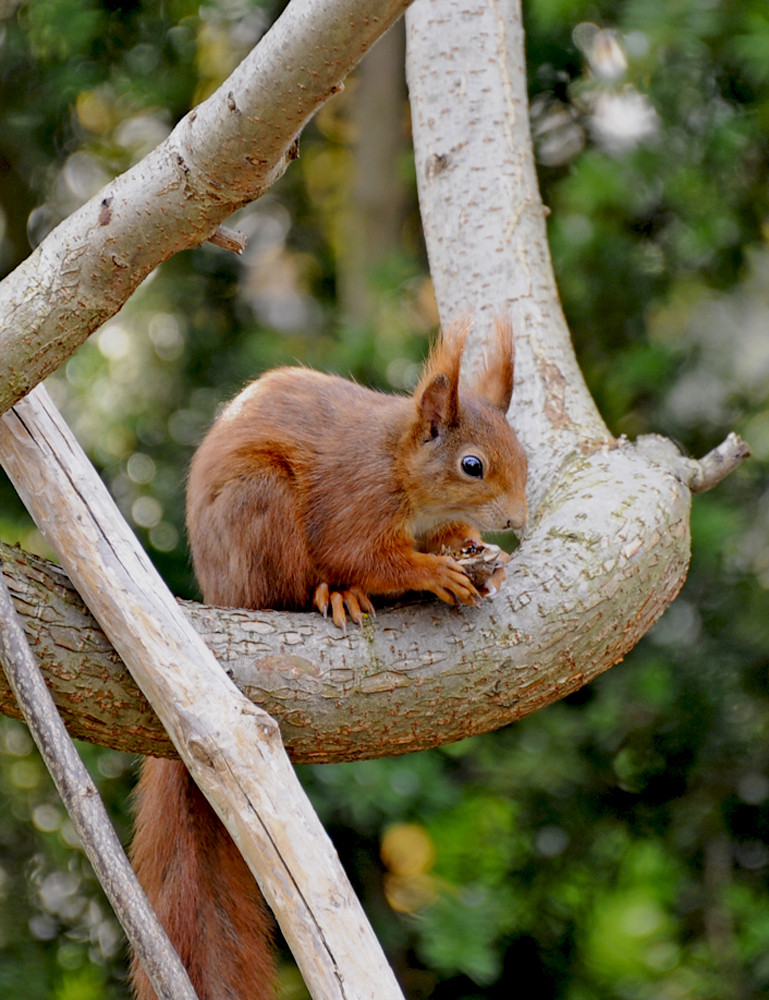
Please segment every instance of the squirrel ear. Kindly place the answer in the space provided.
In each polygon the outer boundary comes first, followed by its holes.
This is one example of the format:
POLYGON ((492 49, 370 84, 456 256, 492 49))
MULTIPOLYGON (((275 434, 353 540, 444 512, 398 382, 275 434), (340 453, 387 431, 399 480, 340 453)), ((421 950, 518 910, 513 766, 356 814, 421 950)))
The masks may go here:
POLYGON ((425 388, 418 402, 419 427, 423 441, 437 437, 443 429, 450 424, 455 414, 456 406, 456 388, 451 382, 447 375, 438 372, 432 379, 425 388))
POLYGON ((423 441, 437 436, 441 431, 456 422, 459 410, 459 388, 460 366, 464 343, 469 325, 467 321, 454 322, 444 335, 440 336, 430 353, 415 391, 418 416, 416 428, 423 441))
POLYGON ((514 378, 514 345, 512 324, 508 316, 497 315, 494 322, 495 327, 489 347, 484 353, 483 359, 472 377, 472 387, 474 392, 490 404, 506 414, 509 408, 513 390, 514 378))

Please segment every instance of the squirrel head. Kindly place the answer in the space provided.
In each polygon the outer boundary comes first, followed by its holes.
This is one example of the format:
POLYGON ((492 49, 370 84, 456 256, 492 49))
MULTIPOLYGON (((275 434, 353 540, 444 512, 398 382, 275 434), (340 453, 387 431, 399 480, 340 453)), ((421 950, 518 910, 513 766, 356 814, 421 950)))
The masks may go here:
POLYGON ((405 488, 411 503, 412 530, 416 538, 445 522, 462 519, 485 531, 522 530, 528 514, 525 493, 527 467, 526 454, 506 418, 513 389, 514 364, 512 327, 509 320, 496 319, 493 340, 481 363, 460 392, 459 379, 461 362, 468 326, 467 322, 452 325, 433 350, 414 394, 415 414, 405 455, 405 488))

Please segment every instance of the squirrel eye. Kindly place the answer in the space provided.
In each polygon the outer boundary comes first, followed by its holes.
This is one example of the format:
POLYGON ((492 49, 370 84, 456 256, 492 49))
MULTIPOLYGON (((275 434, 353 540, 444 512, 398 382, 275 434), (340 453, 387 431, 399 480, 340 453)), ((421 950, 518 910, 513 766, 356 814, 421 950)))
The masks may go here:
POLYGON ((483 478, 484 470, 483 462, 477 457, 473 455, 466 455, 461 462, 461 467, 464 473, 473 478, 483 478))

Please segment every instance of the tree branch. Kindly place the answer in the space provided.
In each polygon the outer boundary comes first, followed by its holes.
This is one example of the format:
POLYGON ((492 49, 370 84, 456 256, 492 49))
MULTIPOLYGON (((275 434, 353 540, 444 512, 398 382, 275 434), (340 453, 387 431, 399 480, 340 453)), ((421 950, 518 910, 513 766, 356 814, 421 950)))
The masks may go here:
MULTIPOLYGON (((448 0, 422 0, 409 19, 409 73, 417 137, 417 164, 433 270, 444 316, 462 307, 477 306, 476 344, 482 345, 483 327, 498 308, 509 308, 516 319, 518 376, 512 415, 529 453, 532 518, 523 545, 511 562, 507 588, 476 612, 434 606, 386 611, 374 628, 342 638, 314 616, 196 610, 189 612, 229 670, 241 674, 245 690, 278 719, 295 760, 341 760, 418 749, 501 726, 580 686, 624 656, 674 597, 684 579, 688 560, 688 485, 698 478, 672 451, 650 457, 645 446, 611 441, 585 389, 574 360, 553 283, 528 136, 520 18, 514 5, 493 3, 471 7, 448 0), (469 229, 466 216, 452 207, 474 202, 482 223, 469 229), (491 125, 481 129, 488 106, 491 125), (522 185, 520 203, 512 194, 522 185)), ((110 698, 101 685, 84 680, 95 689, 81 735, 106 741, 105 730, 115 725, 110 698)), ((55 642, 46 658, 55 669, 66 661, 55 642)), ((145 749, 161 752, 155 733, 149 728, 145 749)), ((115 746, 133 738, 130 729, 114 736, 115 746)), ((63 639, 78 648, 79 634, 63 639)))
POLYGON ((526 449, 529 462, 529 508, 536 509, 568 460, 612 441, 579 370, 556 288, 530 135, 523 32, 520 4, 502 0, 468 3, 463 0, 421 0, 407 11, 407 73, 412 109, 416 169, 421 213, 438 304, 443 323, 459 312, 474 316, 473 345, 478 356, 497 312, 510 312, 516 337, 516 383, 510 418, 526 449))
POLYGON ((70 817, 88 858, 127 936, 140 959, 160 1000, 198 1000, 188 975, 150 905, 128 860, 95 786, 67 733, 47 688, 20 624, 7 587, 0 573, 0 656, 5 674, 26 722, 70 817))
POLYGON ((661 462, 664 466, 675 470, 682 482, 686 483, 692 493, 704 492, 714 487, 739 466, 751 453, 750 446, 735 433, 730 433, 724 441, 698 461, 682 455, 676 443, 658 435, 645 435, 636 442, 640 450, 651 460, 661 462))
MULTIPOLYGON (((219 610, 185 602, 189 619, 242 690, 279 721, 286 746, 295 761, 338 761, 394 754, 438 745, 503 726, 568 694, 623 658, 674 598, 685 576, 688 547, 689 490, 676 476, 658 469, 649 476, 649 462, 626 443, 575 461, 569 476, 548 497, 508 567, 508 581, 494 598, 475 609, 455 609, 433 602, 381 610, 375 622, 345 636, 318 615, 219 610), (650 507, 664 522, 653 535, 647 525, 650 507)), ((159 741, 148 706, 142 701, 125 717, 136 697, 112 651, 83 608, 70 596, 62 572, 16 550, 2 552, 4 569, 38 655, 48 667, 66 720, 80 715, 80 736, 120 748, 153 753, 169 752, 159 741), (57 600, 39 613, 46 590, 57 600)))
POLYGON ((209 242, 222 248, 233 252, 239 255, 243 253, 248 242, 245 234, 227 227, 220 225, 209 238, 209 242))
POLYGON ((285 754, 276 722, 241 696, 181 612, 42 386, 38 387, 0 419, 0 453, 4 467, 34 519, 157 712, 190 773, 227 828, 250 867, 279 924, 315 1000, 402 1000, 402 995, 328 837, 308 801, 285 754))
POLYGON ((304 125, 327 99, 342 88, 345 77, 382 33, 401 15, 411 0, 292 0, 276 23, 213 96, 187 114, 160 146, 61 223, 0 286, 0 356, 3 360, 3 378, 0 382, 0 413, 7 409, 68 357, 102 322, 114 315, 141 282, 162 260, 211 238, 223 220, 269 188, 297 155, 297 137, 304 125))

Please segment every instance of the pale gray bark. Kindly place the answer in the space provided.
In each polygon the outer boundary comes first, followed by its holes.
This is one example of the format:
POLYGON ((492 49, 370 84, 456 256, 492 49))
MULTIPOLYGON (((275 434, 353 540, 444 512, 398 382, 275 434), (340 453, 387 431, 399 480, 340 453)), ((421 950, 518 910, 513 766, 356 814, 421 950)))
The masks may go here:
POLYGON ((441 318, 445 322, 457 313, 473 313, 476 351, 480 349, 496 313, 510 311, 516 338, 516 383, 510 419, 526 448, 529 464, 529 507, 535 511, 566 460, 611 441, 579 371, 557 292, 547 240, 546 215, 539 192, 529 127, 521 4, 507 0, 418 0, 407 13, 407 73, 412 107, 416 169, 422 219, 441 318))
MULTIPOLYGON (((593 479, 604 478, 608 455, 594 457, 592 480, 584 467, 574 485, 583 484, 583 493, 572 500, 581 519, 578 534, 556 527, 552 512, 512 560, 512 579, 480 609, 451 609, 433 599, 379 611, 377 620, 344 635, 318 615, 218 609, 181 601, 186 616, 239 688, 278 720, 287 750, 295 762, 322 762, 361 759, 419 750, 504 726, 571 692, 623 657, 671 598, 682 571, 677 562, 680 545, 688 538, 688 483, 702 483, 713 456, 700 463, 681 457, 668 440, 653 438, 638 443, 646 451, 665 453, 665 464, 677 464, 677 473, 661 474, 653 500, 669 527, 642 552, 637 513, 649 501, 650 482, 641 475, 639 490, 620 517, 610 506, 645 463, 627 447, 624 466, 594 494, 593 479), (537 578, 526 554, 530 544, 552 559, 548 571, 537 578), (636 621, 611 616, 611 607, 633 595, 636 621)), ((175 755, 174 747, 124 665, 61 569, 16 549, 1 546, 0 561, 19 613, 68 727, 78 737, 118 749, 157 755, 175 755)), ((738 438, 729 436, 734 453, 727 459, 719 448, 719 473, 726 460, 731 468, 745 455, 738 438)), ((14 703, 9 690, 0 684, 0 711, 12 714, 14 703)))
POLYGON ((31 651, 4 580, 0 573, 0 662, 32 735, 66 808, 86 854, 131 944, 140 957, 159 1000, 196 1000, 196 995, 187 974, 140 886, 93 782, 66 731, 31 651))
POLYGON ((413 112, 416 168, 425 234, 442 321, 462 311, 474 316, 473 345, 477 358, 496 314, 510 314, 516 337, 516 384, 509 418, 525 446, 529 463, 528 499, 531 512, 521 547, 510 566, 506 608, 498 612, 500 657, 510 656, 517 671, 525 662, 535 673, 522 682, 566 693, 625 655, 673 600, 685 579, 689 558, 689 506, 691 489, 714 483, 717 469, 736 466, 746 452, 740 441, 715 452, 696 470, 688 467, 674 446, 614 440, 600 418, 579 371, 558 297, 547 242, 545 212, 539 194, 529 130, 521 5, 507 0, 419 0, 407 12, 407 73, 413 112))
POLYGON ((90 333, 118 310, 142 280, 160 263, 179 251, 205 242, 228 216, 266 191, 296 155, 296 143, 302 128, 323 103, 343 86, 344 79, 362 56, 407 7, 410 0, 292 0, 276 23, 216 93, 184 117, 165 142, 61 223, 0 286, 0 413, 59 366, 90 333))
POLYGON ((240 848, 280 926, 315 1000, 396 1000, 403 997, 333 848, 298 781, 286 755, 276 723, 239 693, 186 619, 121 516, 104 485, 57 412, 44 388, 39 386, 0 419, 0 453, 4 467, 32 516, 159 716, 189 770, 240 848))
MULTIPOLYGON (((480 609, 456 610, 433 603, 381 612, 377 622, 344 637, 316 616, 193 609, 189 612, 222 662, 248 693, 279 720, 289 750, 296 760, 342 760, 419 749, 499 727, 572 691, 624 657, 679 591, 687 570, 689 492, 712 481, 712 474, 660 438, 637 445, 611 439, 596 412, 576 366, 554 286, 529 142, 519 14, 514 4, 458 4, 420 0, 409 14, 409 75, 414 112, 417 166, 436 289, 443 314, 476 306, 478 336, 494 312, 509 307, 516 322, 518 371, 512 418, 529 451, 531 517, 524 543, 511 562, 506 587, 480 609)), ((115 729, 114 745, 127 745, 114 717, 114 699, 97 686, 84 724, 102 741, 105 727, 115 729)), ((716 464, 722 472, 739 462, 739 447, 716 464)), ((47 657, 53 665, 64 661, 55 646, 47 657)), ((161 749, 152 731, 142 747, 161 749)))

